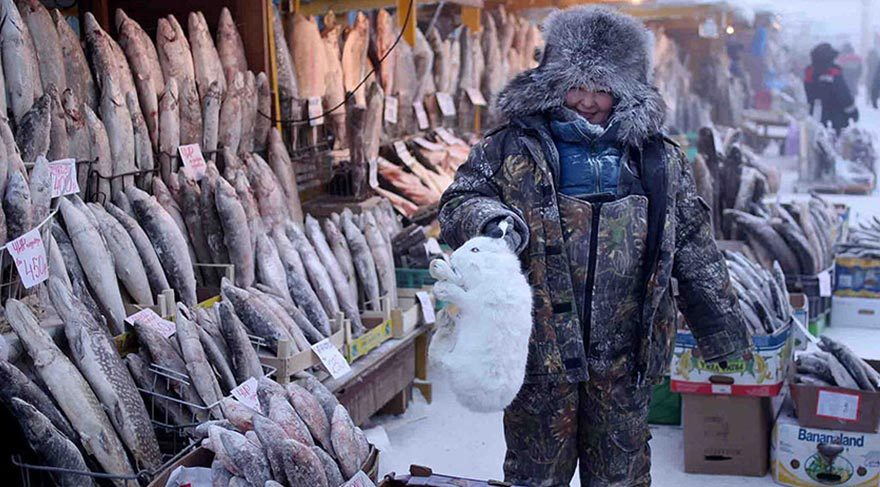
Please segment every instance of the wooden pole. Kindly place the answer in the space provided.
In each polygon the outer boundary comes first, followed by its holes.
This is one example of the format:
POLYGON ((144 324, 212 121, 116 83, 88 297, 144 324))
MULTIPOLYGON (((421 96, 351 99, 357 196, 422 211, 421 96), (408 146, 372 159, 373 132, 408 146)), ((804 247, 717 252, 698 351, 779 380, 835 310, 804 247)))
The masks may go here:
POLYGON ((416 36, 417 0, 397 0, 397 12, 398 26, 403 30, 403 37, 411 46, 415 46, 416 36))
POLYGON ((475 7, 461 7, 461 16, 462 22, 467 28, 473 32, 479 32, 481 29, 481 15, 482 9, 475 7))
POLYGON ((282 134, 280 95, 279 90, 276 53, 274 30, 274 7, 271 0, 266 0, 268 5, 267 14, 267 27, 269 51, 269 71, 270 81, 273 93, 274 109, 277 130, 282 134))

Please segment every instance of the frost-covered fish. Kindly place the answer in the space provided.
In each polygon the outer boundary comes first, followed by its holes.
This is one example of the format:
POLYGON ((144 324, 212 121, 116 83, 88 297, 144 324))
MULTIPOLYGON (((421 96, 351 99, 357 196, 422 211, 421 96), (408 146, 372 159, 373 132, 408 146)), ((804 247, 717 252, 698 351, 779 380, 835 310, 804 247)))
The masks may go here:
POLYGON ((104 319, 104 315, 100 310, 86 283, 87 279, 85 275, 75 251, 73 244, 68 236, 57 221, 52 223, 52 239, 58 247, 59 251, 62 255, 68 275, 70 279, 72 291, 81 301, 86 307, 95 319, 99 321, 104 319))
POLYGON ((323 465, 320 460, 311 449, 312 445, 306 444, 292 439, 287 440, 282 443, 284 451, 285 471, 290 485, 306 485, 318 487, 329 487, 323 465))
POLYGON ((266 149, 271 123, 269 116, 271 113, 271 93, 268 78, 263 71, 256 76, 257 112, 255 115, 254 130, 254 151, 263 151, 266 149))
POLYGON ((286 433, 288 437, 306 445, 311 446, 314 442, 307 427, 287 399, 285 395, 272 395, 268 400, 268 412, 267 416, 278 424, 286 433))
POLYGON ((108 135, 104 124, 92 109, 85 105, 84 108, 85 119, 88 130, 91 150, 91 155, 90 159, 95 161, 93 164, 93 169, 97 177, 93 178, 95 182, 88 181, 88 185, 94 185, 93 189, 99 193, 108 196, 112 195, 110 181, 113 171, 113 163, 108 135))
POLYGON ((48 159, 39 156, 31 172, 29 179, 29 188, 31 204, 31 221, 33 225, 39 224, 49 215, 51 203, 52 179, 48 159))
POLYGON ((337 224, 331 217, 323 221, 323 226, 324 234, 341 269, 346 278, 353 293, 354 300, 358 298, 357 293, 357 278, 351 253, 346 240, 341 230, 337 224))
POLYGON ((253 430, 257 435, 262 444, 274 478, 278 480, 284 481, 286 477, 284 466, 284 451, 281 443, 290 438, 278 424, 262 415, 255 415, 253 419, 253 430))
MULTIPOLYGON (((286 41, 280 14, 277 8, 273 8, 273 33, 276 50, 276 63, 278 91, 281 102, 281 116, 285 119, 298 119, 302 118, 300 97, 293 65, 293 60, 286 41)), ((290 146, 296 145, 298 126, 290 125, 286 134, 290 146)))
POLYGON ((369 445, 364 445, 357 428, 353 423, 347 411, 342 405, 335 407, 331 422, 331 439, 342 473, 346 478, 350 478, 356 474, 366 460, 369 452, 369 445))
POLYGON ((13 399, 18 398, 33 406, 42 414, 66 437, 75 443, 79 443, 79 436, 68 421, 42 389, 18 368, 5 360, 0 360, 0 399, 5 405, 10 406, 13 399))
POLYGON ((140 261, 144 268, 149 284, 149 288, 152 292, 151 297, 159 294, 170 287, 155 250, 146 234, 134 218, 116 206, 111 203, 105 203, 105 209, 109 215, 116 219, 116 220, 128 234, 137 252, 140 261))
POLYGON ((235 266, 235 283, 240 287, 247 287, 253 284, 255 277, 255 267, 254 249, 252 245, 252 239, 249 229, 247 216, 241 203, 237 198, 235 189, 224 179, 218 177, 215 198, 217 211, 220 217, 220 222, 223 228, 223 236, 225 245, 228 252, 230 263, 235 266))
MULTIPOLYGON (((201 190, 190 167, 181 167, 178 173, 178 178, 180 189, 180 204, 189 237, 189 243, 193 246, 199 263, 209 264, 214 262, 202 224, 202 218, 200 202, 201 198, 201 190)), ((216 286, 218 281, 215 270, 210 268, 202 270, 202 274, 205 278, 208 286, 216 286)))
POLYGON ((236 73, 246 71, 247 67, 246 52, 245 54, 244 44, 228 8, 222 7, 216 34, 216 44, 219 57, 226 80, 230 83, 236 73))
POLYGON ((102 235, 109 251, 114 257, 114 264, 117 276, 130 296, 134 299, 135 303, 143 305, 153 305, 154 301, 149 278, 136 246, 130 235, 119 221, 108 213, 102 206, 90 202, 89 208, 97 221, 102 235))
POLYGON ((371 250, 363 234, 354 223, 350 213, 344 213, 341 218, 343 232, 350 248, 355 269, 365 295, 366 305, 372 309, 377 310, 380 296, 379 279, 371 250))
POLYGON ((221 178, 216 167, 212 162, 208 162, 205 175, 201 182, 200 210, 202 218, 202 228, 215 264, 230 264, 228 251, 224 241, 224 233, 221 220, 216 205, 216 195, 217 187, 221 178))
POLYGON ((326 90, 326 78, 327 64, 319 29, 313 16, 307 17, 295 12, 293 17, 289 17, 291 27, 288 31, 288 46, 291 52, 300 96, 304 99, 316 97, 322 98, 326 90))
POLYGON ((238 153, 241 140, 242 130, 242 106, 244 87, 244 73, 237 73, 230 84, 221 105, 219 119, 219 129, 218 138, 220 147, 228 148, 235 153, 238 153))
POLYGON ((97 88, 80 42, 79 34, 75 33, 66 18, 56 9, 51 12, 59 39, 59 45, 61 49, 67 87, 74 91, 78 100, 84 103, 93 110, 98 110, 98 101, 97 88))
MULTIPOLYGON (((198 336, 210 365, 216 370, 218 382, 221 388, 221 393, 227 393, 237 386, 237 383, 229 361, 229 353, 224 340, 222 349, 218 344, 218 341, 208 332, 202 327, 197 327, 198 336)), ((219 340, 223 340, 221 335, 219 340)))
POLYGON ((355 335, 360 335, 365 331, 361 321, 355 293, 350 287, 348 281, 328 244, 318 221, 310 215, 306 217, 305 232, 319 259, 331 280, 340 308, 351 322, 352 330, 355 335))
POLYGON ((175 78, 169 78, 165 85, 165 90, 159 98, 159 114, 158 118, 159 130, 159 155, 160 173, 164 181, 171 181, 171 173, 176 171, 178 165, 177 160, 177 152, 180 145, 180 114, 178 85, 175 78))
POLYGON ((234 374, 237 383, 241 383, 250 378, 258 378, 262 376, 262 369, 258 356, 249 339, 245 328, 232 307, 228 302, 219 302, 220 328, 229 347, 230 357, 234 374))
POLYGON ((240 101, 241 115, 241 132, 239 148, 241 152, 254 152, 254 140, 256 125, 256 120, 259 103, 256 78, 253 72, 247 71, 244 78, 244 87, 241 93, 240 101))
POLYGON ((277 178, 286 197, 287 208, 292 219, 296 222, 301 225, 303 220, 303 215, 299 193, 297 187, 297 183, 295 171, 288 152, 278 131, 274 127, 269 130, 268 139, 268 162, 272 170, 277 178))
POLYGON ((261 301, 243 289, 237 288, 224 278, 221 284, 221 295, 231 303, 236 314, 247 329, 253 334, 265 340, 269 348, 275 350, 278 340, 292 340, 289 332, 274 316, 271 310, 261 301))
POLYGON ((211 153, 218 151, 218 144, 221 104, 222 94, 219 82, 214 82, 209 87, 203 99, 202 105, 203 115, 203 136, 201 146, 209 159, 216 160, 216 155, 211 153))
POLYGON ((9 101, 8 106, 12 113, 14 122, 18 123, 31 108, 37 95, 37 90, 41 82, 36 68, 37 64, 35 53, 31 49, 29 41, 30 37, 29 30, 12 0, 4 0, 0 5, 0 12, 5 20, 0 28, 0 55, 2 55, 3 73, 5 82, 6 94, 5 99, 9 101))
POLYGON ((287 286, 293 300, 303 311, 309 321, 324 337, 328 337, 331 333, 330 319, 325 311, 321 301, 309 283, 306 271, 298 252, 283 230, 277 229, 271 232, 284 267, 287 279, 287 286))
POLYGON ((54 85, 49 85, 45 91, 45 95, 49 96, 51 100, 50 113, 50 142, 47 154, 48 159, 53 160, 57 160, 69 157, 71 155, 70 148, 70 142, 68 137, 64 109, 62 104, 60 92, 56 89, 54 85))
POLYGON ((48 11, 39 0, 17 0, 21 14, 28 27, 28 31, 32 36, 36 59, 44 91, 50 86, 54 86, 57 90, 62 91, 67 88, 67 83, 60 40, 52 19, 48 11))
POLYGON ((313 289, 320 300, 327 314, 334 317, 340 311, 340 307, 333 284, 332 280, 327 270, 322 264, 314 248, 303 232, 289 221, 285 226, 285 230, 288 237, 300 253, 301 259, 305 267, 313 289))
POLYGON ((290 383, 286 388, 289 400, 298 414, 306 425, 312 435, 323 448, 332 452, 330 419, 329 420, 317 399, 306 389, 294 383, 290 383))
POLYGON ((116 24, 119 35, 118 40, 134 75, 134 81, 141 110, 147 126, 153 148, 158 148, 158 96, 165 91, 164 77, 156 48, 149 36, 138 23, 127 16, 122 9, 116 9, 116 24))
POLYGON ((339 401, 327 387, 310 374, 304 373, 302 379, 301 385, 317 399, 331 424, 331 436, 332 434, 332 419, 335 413, 336 407, 340 405, 339 401))
POLYGON ((32 206, 29 186, 22 173, 16 171, 11 174, 8 182, 3 202, 3 211, 6 217, 7 236, 7 240, 12 240, 24 234, 32 228, 32 206))
POLYGON ((193 386, 205 405, 209 406, 212 415, 218 418, 222 417, 220 410, 216 405, 223 396, 210 364, 200 341, 196 325, 179 312, 176 321, 176 332, 175 336, 180 346, 186 366, 186 370, 192 382, 193 386))
POLYGON ((876 391, 879 384, 872 380, 871 374, 866 369, 870 367, 847 346, 839 342, 828 337, 822 336, 819 345, 821 349, 831 354, 839 360, 856 382, 861 390, 870 391, 876 391))
POLYGON ((22 160, 29 162, 34 161, 40 156, 47 156, 50 146, 51 114, 52 100, 50 94, 43 94, 32 106, 27 112, 23 114, 18 123, 18 129, 16 133, 16 142, 21 152, 22 160))
POLYGON ((357 105, 362 107, 366 106, 366 90, 362 87, 355 91, 355 87, 362 81, 367 71, 367 56, 369 41, 369 18, 361 12, 357 12, 357 16, 346 37, 343 47, 341 60, 344 84, 346 92, 354 92, 357 105))
POLYGON ((191 47, 196 85, 201 99, 205 97, 211 84, 215 82, 219 83, 221 92, 225 91, 226 84, 221 61, 207 25, 204 15, 200 12, 190 12, 188 19, 188 26, 189 42, 191 47))
POLYGON ((221 446, 239 471, 252 486, 264 486, 267 481, 271 480, 271 474, 268 461, 260 448, 250 442, 244 437, 234 432, 225 431, 220 437, 222 444, 221 446))
POLYGON ((288 300, 292 300, 291 296, 288 290, 286 274, 277 249, 271 239, 265 234, 257 235, 257 242, 255 255, 256 263, 256 271, 257 281, 267 285, 271 288, 278 294, 288 300))
POLYGON ((280 225, 290 216, 285 200, 285 196, 277 178, 267 163, 257 153, 251 154, 245 153, 243 157, 245 162, 248 180, 258 203, 259 211, 263 221, 270 229, 280 225))
POLYGON ((121 88, 112 77, 105 77, 103 81, 101 97, 101 118, 105 126, 110 145, 111 156, 113 160, 113 174, 114 178, 111 182, 111 191, 114 193, 134 184, 134 177, 131 173, 137 170, 135 162, 135 150, 134 131, 132 125, 132 119, 121 88))
POLYGON ((138 171, 144 172, 144 174, 138 176, 138 184, 143 187, 150 187, 153 175, 151 171, 155 168, 153 145, 147 124, 142 113, 139 108, 137 98, 134 93, 128 93, 125 98, 127 108, 131 118, 132 132, 134 147, 134 161, 138 171))

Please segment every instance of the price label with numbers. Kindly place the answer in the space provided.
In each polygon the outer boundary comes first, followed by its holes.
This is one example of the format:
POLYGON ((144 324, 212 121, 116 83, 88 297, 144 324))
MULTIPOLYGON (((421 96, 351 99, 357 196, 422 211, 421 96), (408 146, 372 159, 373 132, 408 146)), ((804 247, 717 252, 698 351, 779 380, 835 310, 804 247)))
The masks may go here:
POLYGON ((76 159, 69 158, 55 161, 49 163, 49 167, 51 175, 51 184, 52 186, 51 197, 54 198, 70 194, 79 193, 79 187, 77 177, 76 159))
POLYGON ((474 88, 467 88, 466 92, 471 102, 475 106, 487 106, 487 102, 482 93, 478 89, 474 88))
POLYGON ((337 379, 350 372, 351 367, 337 348, 328 338, 321 341, 311 347, 314 352, 333 378, 337 379))
POLYGON ((443 92, 437 92, 435 95, 437 101, 441 112, 444 117, 451 117, 456 115, 456 111, 454 101, 451 95, 447 93, 443 92))
POLYGON ((249 408, 259 411, 260 407, 257 394, 258 380, 252 377, 247 380, 230 391, 232 396, 249 408))
POLYGON ((44 281, 48 278, 48 263, 46 251, 38 229, 33 229, 23 235, 13 240, 7 244, 7 249, 12 257, 19 273, 22 284, 29 289, 44 281))
POLYGON ((856 394, 841 393, 827 390, 819 390, 816 407, 816 415, 839 420, 846 422, 855 422, 859 420, 860 406, 860 396, 856 394))
POLYGON ((393 96, 389 96, 385 98, 384 113, 384 120, 388 123, 393 124, 397 124, 398 120, 398 99, 393 96))
POLYGON ((426 130, 430 127, 429 120, 424 103, 420 101, 416 101, 413 105, 418 126, 419 130, 426 130))
POLYGON ((205 176, 207 165, 199 145, 200 144, 191 144, 187 145, 183 145, 178 148, 181 159, 184 165, 192 170, 195 178, 198 182, 205 176))
POLYGON ((314 127, 315 126, 324 125, 323 109, 321 97, 310 97, 307 104, 308 108, 309 125, 314 127))
POLYGON ((126 318, 126 321, 133 324, 135 323, 154 329, 166 338, 170 338, 176 331, 176 326, 173 322, 166 320, 160 316, 150 308, 146 308, 133 314, 126 318))
POLYGON ((435 323, 436 319, 433 303, 430 297, 427 292, 422 291, 415 294, 418 300, 422 311, 422 316, 424 320, 425 324, 431 324, 435 323))

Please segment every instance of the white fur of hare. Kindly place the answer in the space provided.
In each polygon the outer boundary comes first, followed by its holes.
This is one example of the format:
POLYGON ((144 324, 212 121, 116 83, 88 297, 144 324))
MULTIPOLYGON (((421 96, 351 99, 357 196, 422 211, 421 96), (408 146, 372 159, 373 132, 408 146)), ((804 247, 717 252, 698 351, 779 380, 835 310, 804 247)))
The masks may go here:
POLYGON ((525 374, 529 340, 532 329, 532 293, 526 277, 521 273, 519 260, 503 239, 477 237, 468 241, 453 253, 449 262, 434 259, 429 270, 438 281, 434 286, 434 295, 438 299, 455 305, 460 311, 437 330, 430 347, 432 358, 448 371, 453 391, 460 403, 469 409, 478 412, 500 412, 513 401, 522 386, 525 374))

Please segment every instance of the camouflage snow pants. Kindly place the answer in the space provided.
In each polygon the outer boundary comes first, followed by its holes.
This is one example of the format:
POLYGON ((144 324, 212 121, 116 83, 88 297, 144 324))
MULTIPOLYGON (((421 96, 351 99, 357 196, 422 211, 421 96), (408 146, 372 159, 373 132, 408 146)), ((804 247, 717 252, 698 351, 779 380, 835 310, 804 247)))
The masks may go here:
POLYGON ((608 388, 596 386, 591 382, 576 384, 526 384, 505 412, 504 423, 507 451, 504 463, 505 481, 518 485, 533 487, 569 486, 579 462, 581 486, 586 487, 646 487, 650 485, 650 434, 647 418, 652 388, 650 384, 639 386, 630 381, 620 381, 608 388))

